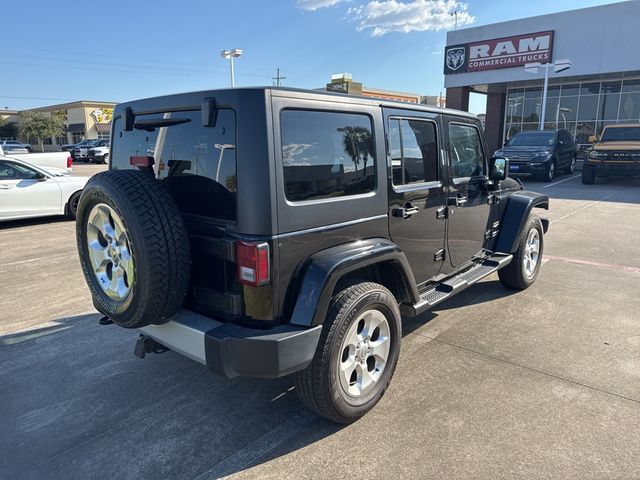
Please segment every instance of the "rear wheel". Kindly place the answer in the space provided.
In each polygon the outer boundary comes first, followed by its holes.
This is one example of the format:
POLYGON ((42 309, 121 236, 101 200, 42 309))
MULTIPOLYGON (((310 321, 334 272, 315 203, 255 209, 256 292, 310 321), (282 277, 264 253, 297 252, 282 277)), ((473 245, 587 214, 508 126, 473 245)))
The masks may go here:
POLYGON ((401 322, 399 308, 391 292, 381 285, 367 282, 351 286, 338 293, 333 299, 314 358, 309 367, 296 375, 296 389, 300 398, 308 408, 330 420, 342 423, 350 423, 361 417, 375 406, 384 394, 392 378, 399 356, 401 332, 401 322))
POLYGON ((596 177, 596 173, 594 169, 585 165, 582 169, 581 180, 583 184, 585 184, 589 185, 594 184, 596 177))
POLYGON ((527 288, 534 283, 538 275, 542 259, 544 242, 543 241, 543 230, 542 223, 538 217, 533 216, 528 220, 526 224, 519 242, 518 248, 513 256, 512 262, 498 272, 500 281, 507 287, 515 289, 522 290, 527 288))

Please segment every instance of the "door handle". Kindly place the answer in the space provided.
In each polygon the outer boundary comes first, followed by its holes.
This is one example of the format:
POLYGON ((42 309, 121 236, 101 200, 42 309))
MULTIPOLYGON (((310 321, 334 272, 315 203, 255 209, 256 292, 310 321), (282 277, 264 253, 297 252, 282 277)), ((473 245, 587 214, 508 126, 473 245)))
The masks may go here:
POLYGON ((10 189, 11 187, 10 185, 2 184, 0 184, 0 189, 10 189))
POLYGON ((402 208, 396 208, 392 209, 392 215, 395 217, 400 217, 406 219, 410 218, 413 215, 419 212, 419 207, 413 206, 410 202, 406 202, 402 208))
POLYGON ((468 202, 468 198, 462 195, 458 194, 456 197, 452 197, 448 198, 447 203, 448 207, 449 206, 461 207, 468 202))

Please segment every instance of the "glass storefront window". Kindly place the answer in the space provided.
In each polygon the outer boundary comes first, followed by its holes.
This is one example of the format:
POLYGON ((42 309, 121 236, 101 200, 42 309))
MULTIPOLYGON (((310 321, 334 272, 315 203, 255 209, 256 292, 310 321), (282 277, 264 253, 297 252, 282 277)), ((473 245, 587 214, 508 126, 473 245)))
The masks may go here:
POLYGON ((560 109, 557 113, 557 117, 560 121, 564 120, 569 121, 575 121, 577 116, 578 102, 578 97, 575 96, 567 97, 562 96, 560 103, 560 109))
MULTIPOLYGON (((553 129, 557 128, 569 130, 579 144, 588 144, 588 136, 599 135, 605 125, 623 122, 640 122, 640 77, 632 79, 551 85, 548 90, 545 116, 545 128, 553 129)), ((521 88, 508 90, 505 112, 505 140, 514 136, 519 130, 537 130, 541 111, 541 88, 536 86, 532 88, 521 88)))
POLYGON ((595 82, 593 83, 587 83, 581 84, 580 93, 581 96, 590 95, 598 95, 600 92, 600 82, 595 82))
POLYGON ((562 87, 561 95, 562 97, 571 96, 576 96, 579 94, 580 86, 579 84, 563 84, 562 87))
POLYGON ((591 121, 595 120, 597 118, 599 98, 597 95, 581 95, 579 99, 578 110, 578 120, 591 121))
POLYGON ((598 117, 599 120, 617 120, 618 116, 618 109, 620 101, 620 93, 616 93, 612 94, 601 95, 600 100, 600 105, 598 117))
POLYGON ((619 115, 619 119, 622 120, 637 122, 640 120, 640 91, 633 93, 623 93, 621 98, 619 115))

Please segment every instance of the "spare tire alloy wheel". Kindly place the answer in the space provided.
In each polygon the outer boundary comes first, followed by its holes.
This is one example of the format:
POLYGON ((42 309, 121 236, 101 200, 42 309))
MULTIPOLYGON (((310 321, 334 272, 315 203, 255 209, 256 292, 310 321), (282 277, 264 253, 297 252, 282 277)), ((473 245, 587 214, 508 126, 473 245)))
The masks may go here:
POLYGON ((190 242, 183 219, 173 199, 162 183, 146 173, 133 170, 111 170, 94 175, 86 185, 80 198, 76 218, 76 236, 83 274, 92 294, 93 302, 97 310, 124 328, 138 328, 153 324, 164 324, 175 315, 183 303, 189 283, 190 269, 190 242))
POLYGON ((125 299, 130 292, 133 284, 135 275, 134 262, 127 233, 120 216, 110 207, 102 202, 93 207, 88 216, 87 237, 88 250, 92 269, 98 283, 110 298, 120 301, 125 299))

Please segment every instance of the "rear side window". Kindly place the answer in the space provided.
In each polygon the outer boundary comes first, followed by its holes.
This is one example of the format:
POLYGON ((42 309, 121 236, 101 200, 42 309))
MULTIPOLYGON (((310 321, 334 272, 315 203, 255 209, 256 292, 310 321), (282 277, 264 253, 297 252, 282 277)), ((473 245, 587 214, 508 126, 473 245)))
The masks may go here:
POLYGON ((455 124, 449 124, 449 154, 452 177, 457 178, 480 176, 485 175, 484 155, 478 129, 471 125, 455 124))
POLYGON ((436 140, 436 127, 434 123, 422 120, 406 119, 396 119, 392 118, 389 122, 389 145, 392 169, 393 186, 398 186, 435 181, 438 180, 438 152, 436 140))
POLYGON ((136 116, 136 125, 133 131, 122 131, 122 119, 117 119, 115 125, 115 138, 112 142, 112 165, 116 168, 130 168, 130 156, 153 156, 157 169, 157 177, 165 182, 182 213, 231 221, 236 221, 236 146, 235 113, 232 109, 219 109, 215 127, 203 127, 200 111, 188 111, 136 116), (181 123, 166 127, 145 127, 145 123, 160 119, 179 119, 181 123))
POLYGON ((360 114, 298 110, 284 110, 281 115, 282 154, 285 191, 286 198, 291 201, 301 201, 331 198, 369 193, 373 191, 375 186, 374 142, 372 130, 372 122, 369 116, 360 114))

